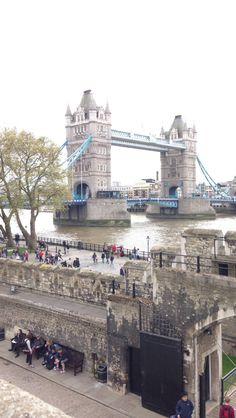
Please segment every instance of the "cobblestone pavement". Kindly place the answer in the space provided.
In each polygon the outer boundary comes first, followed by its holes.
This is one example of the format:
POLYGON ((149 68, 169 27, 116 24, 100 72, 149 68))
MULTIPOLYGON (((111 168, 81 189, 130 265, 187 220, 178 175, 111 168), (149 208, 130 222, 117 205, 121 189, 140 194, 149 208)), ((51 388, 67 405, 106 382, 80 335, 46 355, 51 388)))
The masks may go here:
POLYGON ((31 372, 8 362, 8 361, 0 359, 1 378, 36 396, 42 400, 58 408, 72 417, 79 418, 87 418, 91 417, 96 418, 120 418, 129 416, 115 411, 110 408, 63 387, 31 372))

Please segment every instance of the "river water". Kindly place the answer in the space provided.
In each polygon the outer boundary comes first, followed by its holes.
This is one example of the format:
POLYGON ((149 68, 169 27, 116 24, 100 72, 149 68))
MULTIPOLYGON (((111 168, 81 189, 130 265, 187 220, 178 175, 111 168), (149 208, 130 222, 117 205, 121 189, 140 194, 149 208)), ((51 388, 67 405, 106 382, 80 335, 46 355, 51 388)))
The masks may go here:
MULTIPOLYGON (((150 236, 150 247, 157 244, 166 246, 172 244, 176 245, 180 243, 180 238, 181 234, 185 229, 192 228, 203 228, 220 229, 224 233, 229 230, 236 230, 236 216, 218 217, 214 220, 169 220, 152 220, 146 217, 144 213, 131 215, 131 227, 127 227, 123 228, 119 227, 61 227, 53 225, 53 213, 43 212, 39 214, 36 225, 37 234, 52 237, 57 237, 93 243, 114 243, 118 245, 122 245, 126 248, 133 248, 135 246, 142 250, 147 250, 147 241, 146 237, 150 236)), ((22 213, 23 224, 29 229, 29 211, 25 210, 22 213)), ((12 226, 13 233, 20 232, 14 220, 12 226)))

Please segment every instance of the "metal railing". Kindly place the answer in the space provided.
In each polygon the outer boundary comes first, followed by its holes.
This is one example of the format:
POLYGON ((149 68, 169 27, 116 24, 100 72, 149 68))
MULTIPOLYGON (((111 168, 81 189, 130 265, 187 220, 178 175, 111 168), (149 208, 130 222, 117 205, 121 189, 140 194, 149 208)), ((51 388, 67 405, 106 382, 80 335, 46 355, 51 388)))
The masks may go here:
MULTIPOLYGON (((103 252, 105 246, 111 253, 112 249, 112 244, 108 244, 92 243, 84 242, 80 240, 71 240, 64 238, 47 237, 43 236, 38 236, 37 239, 38 244, 44 243, 49 246, 49 245, 57 247, 64 247, 64 243, 70 247, 68 248, 74 248, 74 249, 91 251, 96 252, 103 252)), ((122 248, 123 256, 124 257, 131 259, 144 260, 148 260, 150 257, 150 252, 138 250, 136 258, 133 252, 133 249, 124 248, 123 246, 117 246, 117 252, 122 248)), ((20 241, 25 242, 24 236, 20 236, 20 241)))
POLYGON ((178 268, 179 266, 184 267, 188 270, 194 271, 198 273, 207 268, 212 269, 213 265, 212 264, 212 257, 205 257, 197 255, 186 255, 173 253, 163 252, 160 252, 152 254, 152 258, 155 266, 161 268, 165 267, 172 268, 178 268))
POLYGON ((229 372, 221 379, 221 401, 223 404, 225 396, 231 396, 236 390, 236 367, 229 372))

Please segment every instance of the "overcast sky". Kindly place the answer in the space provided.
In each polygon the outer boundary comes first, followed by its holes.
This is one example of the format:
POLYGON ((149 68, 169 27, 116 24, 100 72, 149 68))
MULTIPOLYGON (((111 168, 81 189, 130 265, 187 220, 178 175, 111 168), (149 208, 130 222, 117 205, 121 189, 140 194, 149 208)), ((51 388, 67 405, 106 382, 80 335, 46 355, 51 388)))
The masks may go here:
MULTIPOLYGON (((159 133, 162 125, 168 130, 175 115, 182 114, 188 124, 195 123, 198 131, 198 154, 212 176, 217 181, 232 179, 236 173, 235 159, 236 123, 235 113, 236 89, 236 47, 235 0, 152 0, 16 0, 0 1, 0 40, 1 44, 0 87, 0 125, 33 131, 37 135, 46 135, 61 145, 65 141, 64 116, 68 102, 73 112, 78 104, 85 89, 92 89, 97 103, 104 106, 108 98, 112 114, 113 128, 159 133)), ((154 177, 159 167, 160 153, 136 151, 114 147, 112 153, 112 163, 113 179, 128 184, 145 177, 154 177)))

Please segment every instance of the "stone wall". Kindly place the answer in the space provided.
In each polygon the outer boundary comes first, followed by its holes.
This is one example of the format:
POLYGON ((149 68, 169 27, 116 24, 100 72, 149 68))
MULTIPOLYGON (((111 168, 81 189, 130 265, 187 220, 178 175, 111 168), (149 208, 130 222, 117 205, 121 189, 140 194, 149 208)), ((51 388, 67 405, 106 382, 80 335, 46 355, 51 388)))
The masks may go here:
POLYGON ((122 284, 121 291, 122 293, 126 293, 132 296, 132 287, 135 283, 135 292, 136 296, 143 297, 153 300, 153 287, 151 271, 151 266, 150 262, 137 260, 131 260, 133 261, 128 261, 124 264, 125 270, 126 268, 125 289, 122 284))
POLYGON ((153 280, 155 292, 154 297, 155 302, 166 316, 174 325, 181 330, 190 324, 199 324, 197 326, 201 328, 214 321, 225 319, 236 315, 235 298, 236 300, 236 278, 226 277, 211 274, 200 274, 172 269, 155 269, 153 280))
POLYGON ((0 283, 6 283, 10 285, 15 285, 30 289, 41 293, 45 292, 51 294, 74 298, 85 302, 94 303, 100 305, 106 305, 107 297, 108 294, 111 290, 112 280, 114 279, 119 282, 120 278, 116 275, 99 273, 84 269, 85 270, 77 270, 69 268, 64 268, 44 264, 26 263, 20 261, 0 258, 0 283))
POLYGON ((55 308, 52 306, 38 306, 32 302, 19 300, 13 296, 6 296, 0 295, 0 326, 5 328, 6 338, 12 338, 16 327, 26 330, 31 329, 35 334, 39 334, 46 339, 51 338, 55 341, 72 348, 85 353, 85 369, 92 371, 92 353, 97 353, 98 357, 106 358, 107 345, 106 328, 106 321, 101 319, 91 318, 87 314, 85 318, 73 312, 55 308))
POLYGON ((107 321, 108 343, 108 385, 114 390, 125 393, 129 384, 128 380, 129 368, 128 347, 140 347, 139 332, 139 303, 138 299, 132 299, 127 296, 109 296, 108 304, 107 308, 108 312, 107 321))
POLYGON ((215 210, 210 206, 210 201, 206 199, 200 198, 180 198, 179 201, 178 212, 179 216, 188 217, 188 218, 192 216, 192 218, 196 220, 198 218, 202 219, 206 218, 207 219, 213 218, 213 220, 216 216, 215 210))
POLYGON ((208 273, 212 273, 212 258, 217 249, 216 248, 218 243, 217 239, 223 236, 222 230, 200 229, 188 229, 183 232, 182 236, 181 249, 181 253, 183 256, 183 261, 188 265, 182 265, 185 269, 196 272, 197 268, 197 256, 201 256, 200 263, 201 272, 208 273))
POLYGON ((131 220, 130 215, 127 210, 127 201, 123 199, 103 199, 89 198, 84 206, 80 206, 72 204, 65 209, 65 211, 60 213, 58 212, 54 214, 54 223, 60 225, 69 225, 98 226, 130 226, 131 220))
POLYGON ((130 215, 127 211, 127 204, 126 200, 120 199, 89 199, 87 202, 87 222, 100 222, 102 223, 107 222, 108 227, 113 225, 113 223, 118 226, 117 222, 120 222, 120 225, 125 225, 130 226, 130 215))

